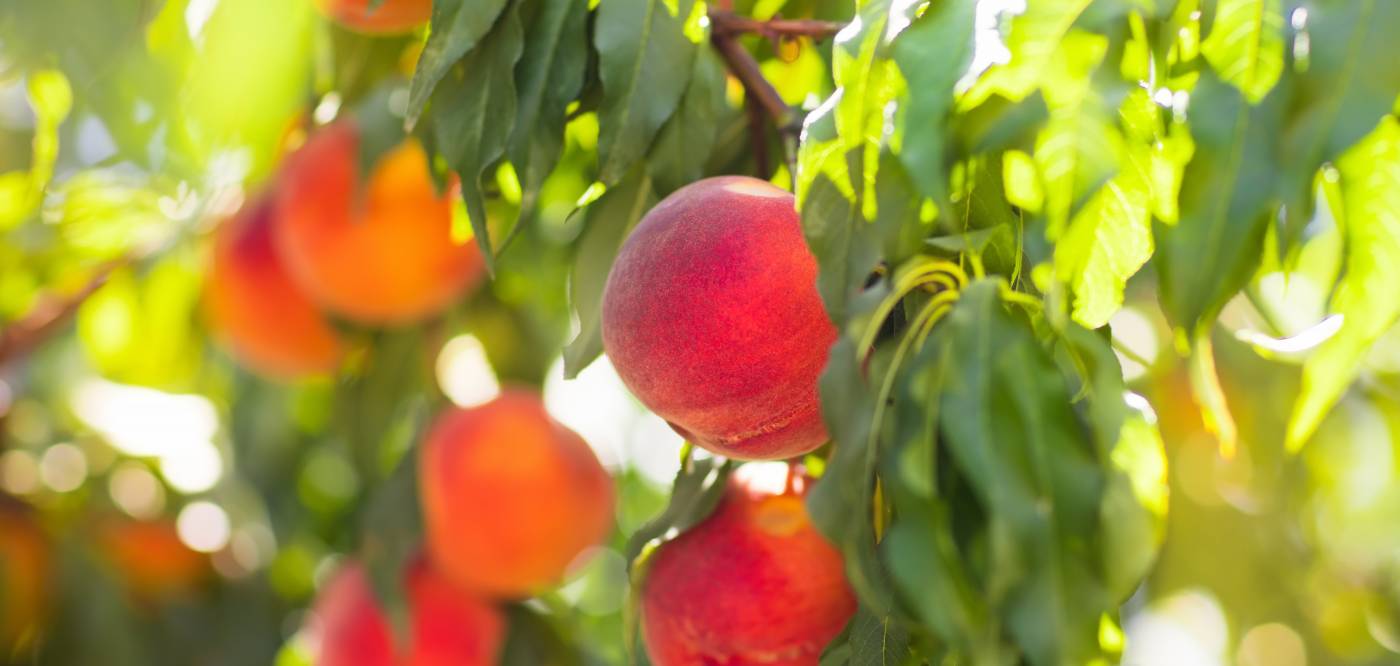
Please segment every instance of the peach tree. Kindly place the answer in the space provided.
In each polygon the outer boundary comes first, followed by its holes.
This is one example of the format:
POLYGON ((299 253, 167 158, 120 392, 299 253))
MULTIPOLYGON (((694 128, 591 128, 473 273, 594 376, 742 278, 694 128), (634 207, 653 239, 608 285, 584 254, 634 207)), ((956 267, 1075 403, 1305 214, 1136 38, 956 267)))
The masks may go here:
MULTIPOLYGON (((1400 127, 1394 115, 1400 83, 1400 53, 1383 26, 1400 26, 1400 9, 1387 2, 1031 0, 1011 10, 972 0, 746 3, 627 0, 510 2, 439 2, 410 91, 407 121, 426 131, 462 184, 470 220, 484 251, 509 262, 509 228, 491 229, 483 202, 501 164, 510 164, 523 219, 560 158, 566 128, 586 117, 599 128, 590 186, 575 213, 585 221, 569 291, 580 329, 564 353, 572 373, 596 357, 602 279, 621 240, 658 198, 706 174, 747 173, 793 188, 825 308, 840 332, 821 378, 821 403, 832 443, 804 460, 821 474, 807 503, 816 523, 841 552, 861 609, 822 659, 835 663, 1087 663, 1113 659, 1121 647, 1116 613, 1149 568, 1163 534, 1165 464, 1150 405, 1126 391, 1110 322, 1131 279, 1152 280, 1179 352, 1190 360, 1193 390, 1226 455, 1235 444, 1234 426, 1214 374, 1211 334, 1220 311, 1266 267, 1290 266, 1320 209, 1339 220, 1351 250, 1332 294, 1338 328, 1304 361, 1302 389, 1289 419, 1288 446, 1301 447, 1356 374, 1367 348, 1400 314, 1385 286, 1400 277, 1400 127)), ((685 464, 667 512, 634 537, 634 549, 706 514, 725 466, 693 459, 685 464)))

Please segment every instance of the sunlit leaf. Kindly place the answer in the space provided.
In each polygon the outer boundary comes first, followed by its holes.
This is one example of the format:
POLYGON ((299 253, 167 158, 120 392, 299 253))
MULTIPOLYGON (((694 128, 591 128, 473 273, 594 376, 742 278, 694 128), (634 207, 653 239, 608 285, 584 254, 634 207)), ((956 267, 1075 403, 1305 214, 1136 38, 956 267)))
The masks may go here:
POLYGON ((1276 83, 1284 68, 1284 20, 1280 0, 1220 0, 1217 5, 1211 31, 1201 46, 1204 55, 1221 79, 1240 89, 1251 103, 1258 103, 1276 83))
POLYGON ((952 0, 935 3, 895 40, 893 50, 894 57, 908 85, 908 98, 901 106, 903 134, 896 151, 923 194, 942 204, 947 201, 948 116, 954 105, 954 86, 964 74, 972 59, 976 3, 971 0, 952 0))
POLYGON ((1400 283, 1400 122, 1393 117, 1385 119, 1373 133, 1345 153, 1338 162, 1343 210, 1335 212, 1342 225, 1348 249, 1344 274, 1332 299, 1331 310, 1343 317, 1341 329, 1309 356, 1304 366, 1302 388, 1289 423, 1287 444, 1292 451, 1301 447, 1352 381, 1368 348, 1400 318, 1400 299, 1394 298, 1394 286, 1400 283))

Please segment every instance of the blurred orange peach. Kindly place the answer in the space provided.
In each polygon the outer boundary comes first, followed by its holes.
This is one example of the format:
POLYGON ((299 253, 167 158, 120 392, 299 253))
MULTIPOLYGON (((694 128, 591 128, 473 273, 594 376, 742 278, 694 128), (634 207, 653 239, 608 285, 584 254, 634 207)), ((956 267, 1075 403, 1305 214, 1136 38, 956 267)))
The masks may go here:
POLYGON ((482 279, 485 263, 475 243, 458 244, 451 239, 452 211, 451 195, 436 192, 423 148, 412 138, 387 151, 373 166, 366 184, 357 182, 359 131, 353 120, 341 120, 318 131, 286 161, 278 191, 276 237, 281 254, 294 279, 320 305, 347 318, 370 325, 408 324, 436 315, 457 301, 482 279))
POLYGON ((316 0, 316 6, 325 15, 348 29, 366 33, 398 33, 410 31, 428 22, 431 17, 432 0, 384 0, 371 10, 372 0, 316 0))
POLYGON ((212 259, 206 283, 205 309, 211 326, 217 336, 243 364, 258 373, 275 378, 290 378, 333 371, 342 355, 342 344, 327 319, 294 283, 283 266, 273 241, 273 216, 275 212, 270 196, 251 199, 237 214, 222 223, 216 232, 212 259))
POLYGON ((420 489, 429 551, 444 573, 460 584, 494 597, 525 597, 560 580, 579 555, 603 539, 612 524, 614 501, 612 481, 584 440, 549 417, 539 396, 522 390, 508 390, 494 401, 473 409, 452 409, 438 417, 420 452, 420 489))

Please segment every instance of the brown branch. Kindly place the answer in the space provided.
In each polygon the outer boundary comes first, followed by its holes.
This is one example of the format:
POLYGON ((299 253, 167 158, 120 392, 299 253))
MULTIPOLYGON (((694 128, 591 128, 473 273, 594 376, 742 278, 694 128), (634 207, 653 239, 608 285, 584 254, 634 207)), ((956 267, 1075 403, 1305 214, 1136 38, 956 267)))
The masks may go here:
POLYGON ((134 258, 128 255, 105 263, 99 266, 90 280, 74 294, 63 296, 46 295, 29 313, 0 332, 0 368, 15 359, 25 355, 54 335, 71 319, 83 302, 105 283, 113 272, 133 262, 134 258))
POLYGON ((781 132, 796 134, 799 128, 799 117, 763 75, 758 64, 751 54, 735 39, 733 34, 715 29, 712 34, 712 42, 725 61, 728 68, 743 85, 747 97, 757 103, 770 118, 781 132))
POLYGON ((715 32, 724 32, 731 35, 747 33, 760 35, 771 40, 787 38, 808 37, 814 39, 823 39, 833 36, 843 28, 843 24, 834 22, 808 19, 772 19, 764 21, 737 15, 731 12, 720 10, 711 10, 708 15, 715 32))

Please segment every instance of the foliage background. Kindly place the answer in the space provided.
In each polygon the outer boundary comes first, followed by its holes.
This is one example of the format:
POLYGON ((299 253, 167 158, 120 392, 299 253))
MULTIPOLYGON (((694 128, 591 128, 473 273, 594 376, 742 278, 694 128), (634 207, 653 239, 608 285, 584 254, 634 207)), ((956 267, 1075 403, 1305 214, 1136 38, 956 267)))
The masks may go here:
MULTIPOLYGON (((500 382, 542 386, 554 415, 585 435, 619 477, 619 525, 607 548, 561 590, 512 609, 511 663, 623 662, 628 560, 643 539, 694 517, 665 507, 682 444, 629 398, 598 353, 596 305, 613 251, 649 204, 703 174, 750 172, 796 188, 827 305, 844 331, 848 362, 886 292, 895 294, 894 330, 907 330, 929 299, 893 287, 929 256, 951 261, 969 278, 957 305, 905 367, 891 360, 899 338, 880 332, 875 367, 904 368, 897 395, 917 405, 918 373, 985 376, 997 399, 943 404, 1015 424, 1028 413, 1099 422, 1076 377, 1109 393, 1117 381, 1147 400, 1165 445, 1170 498, 1161 551, 1143 585, 1104 622, 1073 570, 1053 570, 1059 610, 1035 616, 1075 618, 1028 658, 1047 664, 1081 649, 1132 664, 1388 664, 1400 659, 1397 458, 1400 280, 1400 6, 1388 0, 1027 0, 1023 3, 735 0, 736 15, 822 19, 848 26, 830 40, 738 38, 792 112, 763 116, 709 40, 716 28, 701 1, 657 0, 438 2, 430 34, 370 39, 329 26, 307 3, 276 0, 11 0, 0 6, 0 409, 3 425, 0 489, 34 504, 58 545, 59 608, 36 664, 302 664, 307 658, 300 620, 318 582, 339 555, 360 551, 386 572, 416 536, 409 445, 434 404, 477 401, 500 382), (301 129, 358 104, 418 119, 414 131, 464 183, 460 226, 498 255, 491 285, 430 327, 358 333, 363 355, 337 379, 277 386, 244 374, 209 340, 198 307, 208 228, 270 177, 301 129), (134 597, 93 536, 110 519, 175 519, 185 542, 210 552, 209 576, 153 599, 134 597), (72 320, 33 346, 21 332, 34 313, 73 303, 72 320), (1122 365, 1098 375, 1045 351, 1047 338, 1122 365), (992 304, 1006 295, 978 275, 996 276, 1034 302, 1025 314, 992 304), (988 356, 960 352, 995 326, 988 356), (887 278, 867 291, 865 277, 883 261, 887 278)), ((855 564, 891 577, 887 608, 868 605, 829 656, 836 663, 897 663, 914 651, 995 659, 1034 641, 999 622, 1000 598, 978 587, 962 619, 930 591, 946 576, 925 539, 962 531, 937 527, 937 504, 895 480, 927 433, 906 418, 873 419, 855 364, 831 364, 825 392, 828 421, 882 442, 875 470, 832 457, 826 492, 874 493, 851 469, 878 473, 901 512, 879 554, 870 558, 881 519, 815 497, 813 511, 855 564)), ((978 496, 972 478, 953 508, 988 504, 986 525, 1023 507, 978 496)), ((688 461, 677 503, 702 493, 712 461, 688 461)), ((959 559, 994 572, 1011 571, 966 539, 959 559)), ((1114 436, 1066 429, 1055 455, 1114 436)), ((1105 559, 1114 563, 1155 544, 1141 535, 1105 559)), ((1004 464, 980 483, 1016 488, 1004 464)), ((1116 406, 1109 422, 1154 419, 1116 406)), ((965 435, 992 447, 1004 432, 965 435)))

